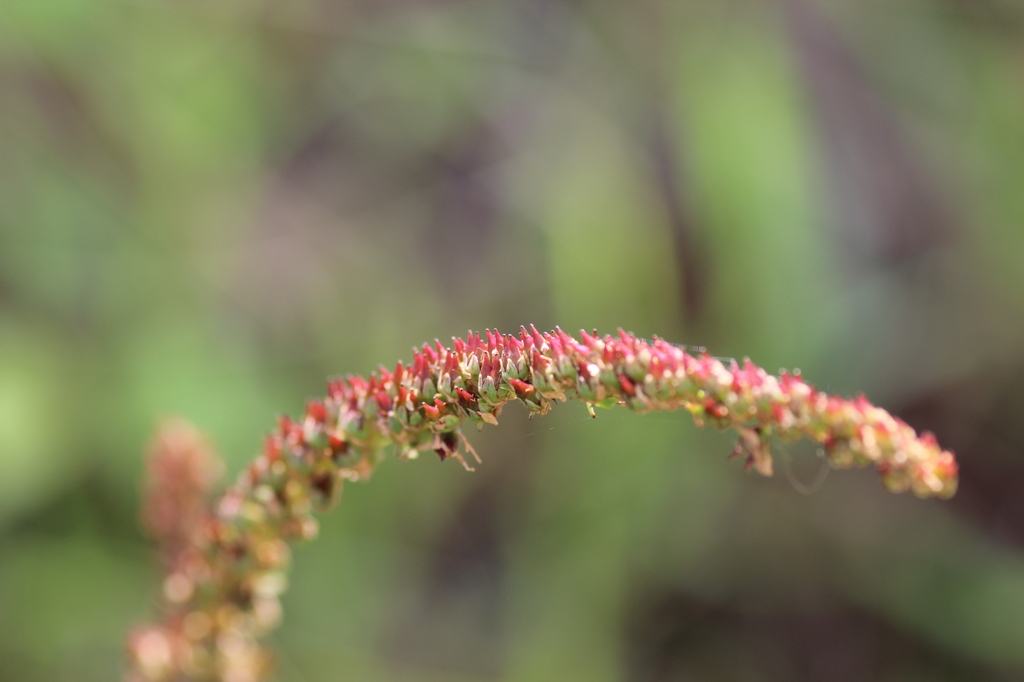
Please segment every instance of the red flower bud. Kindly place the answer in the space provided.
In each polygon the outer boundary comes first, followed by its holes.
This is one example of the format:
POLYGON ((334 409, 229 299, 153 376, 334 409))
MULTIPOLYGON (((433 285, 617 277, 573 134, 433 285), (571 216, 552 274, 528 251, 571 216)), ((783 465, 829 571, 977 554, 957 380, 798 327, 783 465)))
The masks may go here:
POLYGON ((323 402, 316 400, 312 400, 307 403, 306 415, 316 422, 320 424, 324 423, 327 419, 327 410, 323 402))

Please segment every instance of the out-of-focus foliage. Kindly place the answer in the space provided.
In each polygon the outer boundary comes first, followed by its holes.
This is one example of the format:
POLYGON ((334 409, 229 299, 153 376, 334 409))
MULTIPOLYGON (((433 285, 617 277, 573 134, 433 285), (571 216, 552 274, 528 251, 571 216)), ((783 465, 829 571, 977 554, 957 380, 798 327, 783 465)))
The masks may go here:
POLYGON ((331 373, 364 372, 403 357, 421 341, 490 326, 624 327, 775 366, 800 367, 809 381, 837 393, 864 392, 959 453, 962 489, 951 504, 888 496, 869 473, 829 477, 814 495, 798 492, 818 471, 812 453, 798 451, 774 481, 750 478, 722 461, 731 443, 693 428, 684 417, 560 411, 532 423, 516 412, 473 440, 486 462, 475 474, 429 460, 383 466, 370 485, 349 486, 318 541, 299 551, 278 646, 282 681, 353 680, 1013 679, 1024 671, 1024 443, 1018 428, 1024 406, 1024 10, 1005 0, 620 2, 578 0, 258 3, 253 0, 0 0, 0 679, 99 681, 118 673, 125 628, 149 616, 157 583, 155 560, 136 523, 141 453, 157 418, 179 412, 212 434, 234 473, 251 457, 279 411, 298 412, 331 373))

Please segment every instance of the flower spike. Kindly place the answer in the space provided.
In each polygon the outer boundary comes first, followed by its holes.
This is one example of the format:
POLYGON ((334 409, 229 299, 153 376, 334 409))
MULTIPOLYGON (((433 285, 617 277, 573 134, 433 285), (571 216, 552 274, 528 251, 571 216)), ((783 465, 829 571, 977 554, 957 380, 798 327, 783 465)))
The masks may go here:
POLYGON ((861 396, 849 400, 823 393, 806 383, 798 372, 773 375, 749 361, 725 363, 703 352, 696 356, 659 338, 649 341, 620 330, 614 335, 580 332, 580 341, 560 329, 543 334, 531 325, 512 337, 487 329, 483 338, 473 331, 447 348, 437 341, 414 349, 411 364, 397 363, 393 373, 382 367, 367 380, 356 376, 330 380, 326 398, 310 401, 301 421, 282 416, 259 457, 216 502, 208 490, 218 464, 197 434, 179 423, 169 424, 157 439, 151 459, 145 520, 160 543, 167 572, 163 597, 164 620, 130 633, 128 682, 261 680, 268 674, 270 657, 260 640, 278 624, 289 556, 288 543, 316 536, 315 512, 330 506, 339 496, 343 482, 368 479, 390 445, 402 460, 433 449, 442 460, 454 458, 469 470, 463 451, 480 461, 459 428, 464 421, 495 424, 502 406, 517 399, 534 415, 546 413, 554 403, 579 398, 589 409, 620 405, 637 412, 686 410, 697 424, 732 429, 740 435, 732 455, 745 458, 745 466, 764 475, 772 474, 772 436, 785 441, 805 437, 820 444, 832 467, 873 466, 891 492, 912 491, 916 496, 948 498, 956 491, 958 468, 952 452, 942 450, 931 433, 922 434, 861 396))

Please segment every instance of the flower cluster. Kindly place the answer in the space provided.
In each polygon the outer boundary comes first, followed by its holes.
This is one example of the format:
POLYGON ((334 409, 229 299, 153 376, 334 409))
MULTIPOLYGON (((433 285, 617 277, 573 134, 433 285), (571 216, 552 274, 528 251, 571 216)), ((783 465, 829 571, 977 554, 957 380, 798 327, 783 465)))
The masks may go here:
POLYGON ((368 377, 350 376, 330 381, 325 399, 310 401, 300 420, 283 417, 259 456, 208 512, 195 522, 184 549, 176 550, 164 588, 165 622, 136 631, 130 639, 131 682, 189 679, 251 682, 265 675, 269 659, 258 640, 279 621, 291 540, 313 538, 318 528, 313 513, 331 506, 345 481, 367 479, 390 445, 401 459, 432 450, 442 459, 456 458, 469 468, 464 455, 475 454, 459 429, 464 421, 495 424, 503 406, 517 399, 535 414, 545 414, 554 403, 576 398, 592 408, 622 405, 638 413, 686 409, 698 425, 735 429, 740 434, 733 454, 746 458, 747 466, 769 476, 772 470, 771 441, 806 437, 820 444, 832 467, 874 466, 890 490, 946 498, 955 493, 958 466, 951 452, 941 450, 931 433, 918 436, 912 428, 862 397, 849 400, 821 393, 795 373, 774 376, 749 361, 725 363, 706 354, 694 355, 661 339, 645 340, 621 331, 614 337, 581 332, 578 340, 561 330, 541 334, 533 326, 514 335, 471 333, 448 348, 437 341, 414 351, 412 363, 380 368, 368 377))

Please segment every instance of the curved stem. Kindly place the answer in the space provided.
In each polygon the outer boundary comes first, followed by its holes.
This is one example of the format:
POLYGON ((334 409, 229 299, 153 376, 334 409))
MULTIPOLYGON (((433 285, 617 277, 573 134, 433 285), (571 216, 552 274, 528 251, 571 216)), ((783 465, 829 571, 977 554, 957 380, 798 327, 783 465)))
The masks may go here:
POLYGON ((749 361, 727 364, 706 354, 694 355, 661 339, 644 340, 622 331, 613 337, 581 332, 579 340, 559 330, 542 334, 532 327, 514 335, 472 333, 447 347, 436 341, 415 351, 411 364, 381 369, 367 377, 351 376, 330 381, 325 399, 310 401, 301 420, 282 417, 261 454, 210 508, 196 515, 195 497, 205 495, 208 479, 195 473, 210 470, 193 439, 163 440, 151 460, 150 500, 160 499, 172 517, 184 519, 189 528, 152 529, 163 541, 168 571, 163 593, 164 618, 160 623, 135 630, 129 637, 130 681, 212 680, 254 682, 267 675, 270 657, 259 640, 281 620, 280 594, 285 590, 290 541, 314 538, 318 529, 314 514, 334 504, 344 482, 368 479, 390 445, 403 460, 432 449, 442 460, 454 458, 470 469, 463 453, 475 454, 459 429, 464 421, 495 424, 503 405, 518 399, 533 413, 545 414, 554 403, 579 398, 590 408, 622 405, 636 412, 684 409, 698 425, 735 429, 739 435, 733 455, 745 457, 747 467, 767 476, 772 473, 771 436, 787 441, 805 437, 821 444, 832 467, 874 466, 889 490, 947 498, 955 492, 958 468, 952 453, 941 449, 931 434, 918 435, 910 426, 859 396, 852 401, 823 393, 804 382, 799 373, 772 375, 749 361))

